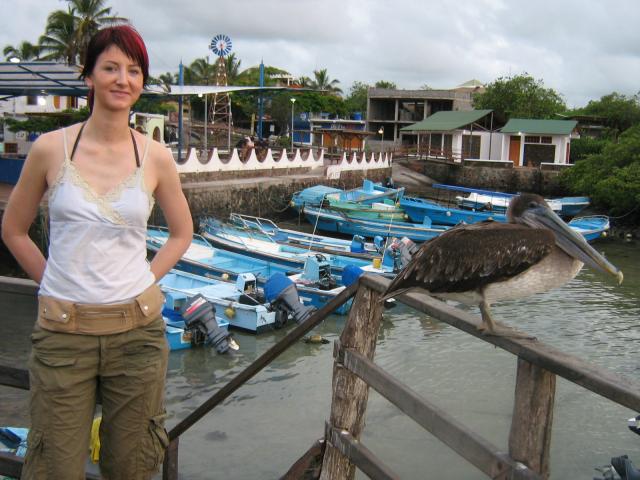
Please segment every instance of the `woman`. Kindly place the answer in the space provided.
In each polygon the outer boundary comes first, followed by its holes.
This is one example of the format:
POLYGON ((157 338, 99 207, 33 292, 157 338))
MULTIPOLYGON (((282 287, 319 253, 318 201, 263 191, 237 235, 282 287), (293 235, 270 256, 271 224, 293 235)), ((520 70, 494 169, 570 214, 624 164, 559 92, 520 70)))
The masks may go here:
POLYGON ((163 395, 168 353, 161 313, 163 296, 155 283, 176 263, 191 241, 193 224, 171 153, 164 146, 129 128, 130 107, 137 101, 148 78, 148 57, 143 40, 132 27, 125 25, 102 29, 90 40, 82 74, 88 86, 91 114, 86 122, 41 135, 33 145, 6 208, 2 225, 2 239, 28 275, 40 284, 38 318, 32 336, 32 353, 29 361, 31 390, 31 427, 22 479, 83 479, 96 398, 101 398, 102 408, 100 467, 103 479, 149 479, 161 464, 167 439, 164 423, 163 395), (155 198, 162 210, 170 231, 169 239, 150 264, 146 260, 146 224, 155 198), (47 189, 50 224, 50 242, 47 260, 27 235, 47 189))

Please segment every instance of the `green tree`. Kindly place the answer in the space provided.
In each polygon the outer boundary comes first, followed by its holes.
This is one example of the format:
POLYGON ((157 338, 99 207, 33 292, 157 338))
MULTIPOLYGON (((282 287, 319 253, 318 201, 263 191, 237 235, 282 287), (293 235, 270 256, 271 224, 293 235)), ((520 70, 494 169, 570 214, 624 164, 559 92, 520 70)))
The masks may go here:
POLYGON ((234 85, 238 78, 240 71, 241 60, 236 57, 235 53, 232 53, 225 58, 226 71, 227 75, 227 81, 228 85, 234 85))
POLYGON ((325 91, 332 94, 339 94, 343 92, 338 86, 339 80, 335 79, 331 79, 325 68, 320 70, 313 70, 314 78, 311 83, 310 87, 319 90, 325 91))
POLYGON ((94 34, 102 27, 120 23, 129 22, 127 18, 117 16, 112 14, 111 7, 106 6, 105 0, 67 0, 69 4, 70 9, 73 13, 75 22, 75 39, 80 61, 84 59, 89 41, 94 34))
POLYGON ((345 100, 345 108, 350 113, 359 112, 366 113, 367 107, 367 100, 369 85, 363 82, 355 81, 351 87, 348 95, 345 100))
POLYGON ((51 12, 48 17, 45 32, 39 39, 40 50, 45 54, 41 57, 46 60, 62 60, 71 65, 75 65, 78 60, 78 46, 76 41, 75 18, 70 8, 68 11, 58 10, 51 12))
POLYGON ((542 80, 536 80, 527 73, 510 77, 500 77, 488 85, 484 93, 473 94, 473 106, 477 109, 494 109, 494 119, 499 123, 504 123, 511 118, 536 118, 540 119, 553 118, 556 114, 566 110, 566 105, 561 95, 551 88, 545 88, 542 80))
POLYGON ((183 72, 184 78, 184 83, 188 85, 214 85, 216 80, 216 67, 215 63, 209 63, 209 56, 201 58, 198 58, 191 63, 188 67, 185 67, 183 72))
POLYGON ((38 44, 34 45, 27 41, 24 41, 16 46, 8 45, 4 47, 3 52, 7 61, 13 58, 17 58, 23 61, 38 59, 40 54, 40 48, 38 44))
POLYGON ((640 98, 638 94, 631 96, 626 96, 613 91, 612 93, 604 96, 597 100, 592 100, 583 108, 577 111, 585 115, 594 115, 602 118, 607 126, 614 129, 618 132, 622 132, 634 125, 640 123, 640 98))
POLYGON ((561 177, 562 183, 576 194, 589 195, 595 205, 608 210, 615 215, 625 214, 631 211, 637 211, 635 219, 640 218, 640 213, 636 210, 640 202, 640 125, 635 125, 620 135, 618 142, 609 142, 599 154, 594 154, 577 163, 570 169, 564 171, 561 177))
POLYGON ((67 10, 58 10, 51 12, 48 16, 44 34, 40 38, 39 43, 41 47, 47 54, 42 58, 54 60, 63 60, 70 65, 75 65, 84 60, 90 38, 102 27, 115 24, 127 22, 126 18, 116 16, 111 14, 111 7, 107 7, 105 0, 66 0, 68 4, 67 10))
POLYGON ((375 88, 388 89, 397 89, 397 85, 393 82, 384 80, 380 80, 375 83, 375 88))

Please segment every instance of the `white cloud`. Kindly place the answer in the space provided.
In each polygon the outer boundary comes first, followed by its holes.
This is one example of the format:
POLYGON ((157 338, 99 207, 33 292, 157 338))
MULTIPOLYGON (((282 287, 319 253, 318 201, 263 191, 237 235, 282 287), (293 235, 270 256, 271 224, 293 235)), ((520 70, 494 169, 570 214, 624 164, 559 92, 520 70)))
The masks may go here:
MULTIPOLYGON (((152 72, 176 71, 180 59, 187 63, 206 55, 211 37, 218 33, 227 33, 233 39, 233 49, 245 68, 261 62, 285 69, 293 74, 311 76, 314 69, 327 68, 330 76, 339 79, 345 93, 355 80, 371 83, 382 79, 392 81, 402 88, 416 88, 425 84, 446 89, 475 77, 487 83, 500 76, 527 72, 563 94, 569 105, 578 106, 615 90, 629 95, 639 91, 640 55, 637 27, 640 22, 640 4, 635 0, 588 1, 462 0, 447 2, 400 0, 393 2, 382 0, 274 0, 270 2, 255 0, 238 0, 231 2, 148 0, 113 0, 107 3, 119 14, 130 19, 143 35, 150 53, 152 72)), ((34 42, 42 32, 48 12, 66 5, 63 0, 3 0, 3 11, 12 13, 12 18, 0 32, 0 47, 26 40, 34 42)))

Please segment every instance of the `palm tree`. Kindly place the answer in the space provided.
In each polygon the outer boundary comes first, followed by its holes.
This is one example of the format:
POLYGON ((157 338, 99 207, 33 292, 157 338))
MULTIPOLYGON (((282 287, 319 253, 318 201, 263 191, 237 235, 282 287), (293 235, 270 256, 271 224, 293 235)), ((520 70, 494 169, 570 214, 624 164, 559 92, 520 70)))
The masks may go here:
POLYGON ((320 70, 314 70, 313 73, 315 78, 311 82, 311 87, 315 89, 322 90, 326 91, 330 93, 339 94, 343 91, 337 86, 340 82, 336 79, 331 79, 327 73, 327 69, 322 69, 320 70))
POLYGON ((41 57, 46 60, 63 60, 70 65, 74 65, 77 63, 78 49, 76 41, 75 22, 73 11, 69 8, 66 12, 62 10, 57 10, 50 13, 48 17, 45 32, 39 39, 39 44, 42 51, 47 53, 41 57))
POLYGON ((177 84, 176 75, 170 72, 165 73, 161 74, 157 77, 157 84, 161 86, 165 91, 169 92, 171 85, 177 84))
POLYGON ((241 60, 236 57, 234 52, 228 56, 227 56, 225 60, 227 76, 227 83, 232 86, 236 81, 240 73, 241 60))
POLYGON ((297 79, 296 83, 302 87, 305 88, 309 88, 311 87, 313 82, 312 81, 308 76, 302 76, 297 79))
POLYGON ((6 60, 10 60, 13 58, 17 58, 23 61, 31 60, 35 59, 39 59, 40 51, 39 45, 34 45, 27 41, 22 41, 17 47, 10 45, 5 46, 3 50, 6 60))
POLYGON ((216 78, 216 65, 209 62, 209 57, 203 57, 195 60, 187 67, 184 70, 184 84, 201 85, 211 85, 215 84, 216 78))
POLYGON ((112 15, 111 8, 105 5, 105 0, 67 0, 69 4, 69 8, 73 12, 75 19, 76 41, 77 48, 81 59, 84 59, 87 47, 90 39, 101 27, 128 22, 128 19, 112 15))
POLYGON ((76 64, 84 59, 89 40, 100 27, 127 22, 126 18, 111 15, 111 7, 105 7, 105 0, 67 0, 68 4, 67 10, 56 10, 48 16, 44 35, 40 37, 40 46, 49 53, 43 58, 50 59, 63 60, 72 65, 76 64))

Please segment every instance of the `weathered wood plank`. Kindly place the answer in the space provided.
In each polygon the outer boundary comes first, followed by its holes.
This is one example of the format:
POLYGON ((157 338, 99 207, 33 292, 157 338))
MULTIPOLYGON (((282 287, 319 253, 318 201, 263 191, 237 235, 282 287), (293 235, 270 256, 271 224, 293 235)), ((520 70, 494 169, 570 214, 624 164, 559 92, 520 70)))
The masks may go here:
POLYGON ((301 456, 279 480, 317 480, 320 475, 320 470, 322 463, 322 459, 325 449, 325 442, 323 438, 313 443, 310 449, 301 456))
POLYGON ((162 470, 162 480, 178 480, 178 464, 179 442, 179 436, 170 442, 169 445, 165 451, 165 453, 162 470))
MULTIPOLYGON (((340 451, 342 455, 349 459, 370 478, 374 480, 399 480, 400 478, 383 463, 366 447, 352 436, 346 431, 333 428, 327 424, 327 436, 332 445, 340 451)), ((341 477, 331 477, 335 479, 341 477)))
MULTIPOLYGON (((330 423, 333 427, 347 431, 354 438, 358 440, 364 426, 365 411, 368 398, 368 387, 365 382, 336 362, 333 367, 332 400, 330 423)), ((366 357, 372 359, 375 352, 377 336, 382 316, 382 306, 380 300, 380 294, 368 288, 360 285, 339 342, 345 348, 351 348, 359 352, 366 357)), ((355 466, 334 446, 327 443, 320 480, 332 480, 336 479, 347 480, 353 479, 355 474, 355 466)))
MULTIPOLYGON (((540 367, 545 369, 632 410, 640 412, 640 383, 615 374, 605 369, 585 362, 578 358, 562 352, 535 340, 513 338, 485 335, 476 330, 481 321, 478 317, 455 308, 429 295, 424 290, 416 290, 398 295, 395 299, 401 302, 457 328, 478 338, 501 348, 540 367)), ((385 292, 390 280, 377 276, 368 274, 361 277, 360 283, 380 292, 385 292)))
POLYGON ((0 365, 0 385, 12 387, 25 390, 29 390, 30 385, 29 382, 29 375, 28 370, 15 368, 10 366, 0 365))
POLYGON ((525 464, 544 478, 549 478, 550 470, 550 449, 556 381, 555 375, 522 359, 518 359, 517 373, 513 414, 509 439, 509 452, 511 457, 525 464))
POLYGON ((376 365, 371 361, 354 351, 347 349, 343 349, 341 355, 345 368, 351 371, 420 425, 484 473, 491 478, 530 479, 540 479, 537 474, 523 465, 518 463, 488 441, 470 430, 463 424, 376 365))

